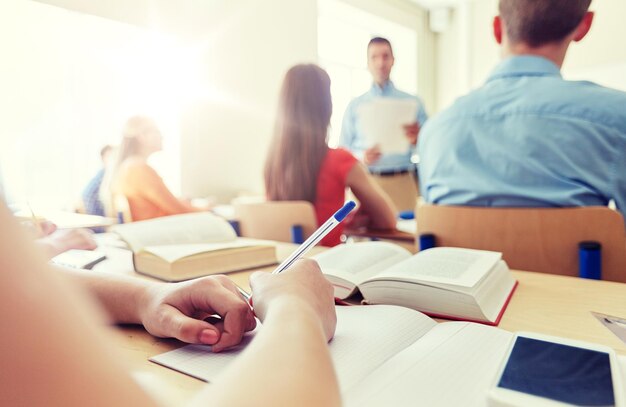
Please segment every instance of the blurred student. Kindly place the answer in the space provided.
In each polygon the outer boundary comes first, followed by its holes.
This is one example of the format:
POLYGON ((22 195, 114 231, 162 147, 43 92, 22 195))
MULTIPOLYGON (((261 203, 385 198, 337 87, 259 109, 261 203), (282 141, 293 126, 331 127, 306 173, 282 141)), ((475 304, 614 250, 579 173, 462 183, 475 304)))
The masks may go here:
MULTIPOLYGON (((53 272, 29 243, 4 205, 0 203, 0 267, 8 278, 0 287, 0 318, 9 329, 0 338, 0 358, 4 374, 0 383, 0 405, 113 405, 158 406, 162 400, 152 399, 133 379, 122 358, 112 344, 116 343, 111 332, 103 327, 103 311, 113 322, 142 323, 155 336, 172 336, 194 343, 209 343, 218 352, 239 342, 244 332, 253 328, 255 324, 251 310, 232 284, 224 277, 207 278, 178 284, 159 283, 76 271, 63 273, 53 272), (202 320, 202 316, 216 313, 222 317, 222 325, 212 325, 202 320), (93 301, 84 293, 89 292, 99 303, 93 301)), ((307 260, 298 263, 281 275, 258 273, 251 277, 256 316, 263 322, 263 327, 237 360, 218 379, 199 394, 193 405, 270 405, 335 406, 340 404, 338 385, 327 346, 335 331, 336 320, 332 288, 313 261, 307 260)))
POLYGON ((419 98, 396 88, 390 78, 391 73, 395 60, 391 44, 386 38, 376 37, 370 40, 367 47, 367 66, 373 80, 370 90, 364 94, 352 100, 348 106, 344 115, 341 132, 340 145, 362 159, 375 179, 389 194, 399 210, 414 210, 418 192, 414 177, 416 173, 416 145, 420 129, 428 118, 423 101, 419 98), (418 109, 415 121, 404 126, 407 141, 405 153, 395 154, 383 154, 378 145, 368 145, 359 119, 359 108, 380 98, 417 100, 418 109))
POLYGON ((106 177, 103 200, 111 209, 107 211, 113 216, 118 215, 115 207, 117 197, 122 197, 127 200, 132 220, 137 221, 159 217, 198 211, 188 202, 178 198, 172 194, 156 171, 148 163, 148 158, 154 153, 162 150, 162 136, 154 121, 148 117, 140 116, 134 116, 127 121, 124 129, 122 141, 118 150, 118 156, 110 172, 106 177))
POLYGON ((83 191, 82 196, 84 211, 88 214, 101 216, 105 216, 105 210, 102 202, 100 198, 100 190, 104 177, 106 168, 110 165, 111 161, 114 157, 114 148, 110 145, 106 145, 101 149, 100 154, 102 163, 102 167, 89 182, 83 191))
POLYGON ((626 211, 626 94, 585 81, 566 81, 561 77, 560 70, 570 44, 583 39, 590 29, 594 14, 588 11, 590 0, 499 0, 499 15, 493 21, 494 38, 500 45, 504 59, 495 69, 482 87, 459 99, 448 109, 429 121, 419 139, 421 187, 425 200, 435 204, 509 207, 555 207, 605 205, 613 198, 623 215, 626 211))
MULTIPOLYGON (((265 186, 268 199, 277 201, 288 200, 303 200, 313 203, 319 224, 325 221, 344 203, 346 187, 350 188, 360 203, 360 214, 367 216, 366 225, 372 228, 383 229, 391 229, 395 227, 395 210, 390 200, 377 184, 373 182, 365 167, 347 150, 330 148, 327 144, 328 129, 332 112, 332 106, 330 90, 330 79, 327 73, 317 65, 296 65, 287 72, 281 90, 274 136, 265 164, 265 186)), ((325 237, 320 244, 327 246, 339 245, 343 228, 341 224, 325 237)))

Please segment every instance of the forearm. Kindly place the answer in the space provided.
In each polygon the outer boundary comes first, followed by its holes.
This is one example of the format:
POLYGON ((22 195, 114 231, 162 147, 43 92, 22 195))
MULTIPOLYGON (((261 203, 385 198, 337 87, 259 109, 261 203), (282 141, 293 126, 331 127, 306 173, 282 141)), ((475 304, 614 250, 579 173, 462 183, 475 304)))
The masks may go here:
POLYGON ((289 406, 293 405, 306 406, 335 406, 340 405, 339 391, 325 336, 319 318, 308 305, 297 300, 286 298, 273 305, 266 318, 262 329, 249 346, 231 367, 197 400, 198 404, 210 399, 217 405, 234 405, 241 406, 256 405, 289 406))
POLYGON ((97 300, 106 311, 114 323, 136 323, 138 324, 142 322, 140 313, 141 307, 147 293, 148 288, 158 284, 134 278, 109 273, 97 272, 93 272, 59 267, 59 269, 75 283, 88 292, 97 300))

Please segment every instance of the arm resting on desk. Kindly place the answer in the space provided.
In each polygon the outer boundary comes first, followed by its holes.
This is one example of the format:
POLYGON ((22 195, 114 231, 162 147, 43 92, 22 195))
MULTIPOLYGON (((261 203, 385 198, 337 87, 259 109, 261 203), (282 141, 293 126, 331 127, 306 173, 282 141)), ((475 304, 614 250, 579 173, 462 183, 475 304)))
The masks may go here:
POLYGON ((254 329, 256 322, 248 305, 240 296, 234 283, 224 276, 213 276, 175 284, 152 282, 130 277, 62 268, 63 272, 98 300, 114 322, 143 324, 147 331, 157 337, 173 337, 188 343, 199 343, 212 345, 215 352, 238 344, 245 332, 254 329), (219 314, 222 318, 223 323, 213 325, 203 320, 213 314, 219 314))

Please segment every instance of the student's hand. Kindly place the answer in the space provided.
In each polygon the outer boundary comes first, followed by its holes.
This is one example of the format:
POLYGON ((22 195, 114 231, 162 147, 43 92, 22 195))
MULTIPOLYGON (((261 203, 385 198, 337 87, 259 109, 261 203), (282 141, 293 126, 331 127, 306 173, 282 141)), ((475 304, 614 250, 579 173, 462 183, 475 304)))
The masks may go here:
POLYGON ((207 277, 186 282, 169 284, 155 284, 145 290, 140 301, 139 310, 140 319, 147 331, 156 337, 173 337, 188 343, 212 345, 212 351, 219 352, 240 343, 244 333, 254 329, 256 325, 254 315, 246 301, 242 298, 233 282, 226 277, 221 275, 207 277), (211 324, 204 319, 216 314, 221 317, 221 321, 211 324))
POLYGON ((288 307, 300 307, 312 310, 319 319, 327 340, 333 337, 336 326, 336 314, 334 304, 334 291, 332 286, 323 275, 317 263, 309 259, 301 259, 296 262, 286 271, 277 275, 264 272, 257 272, 251 275, 250 282, 254 303, 255 314, 263 321, 273 306, 288 303, 288 307))
POLYGON ((411 145, 416 145, 420 128, 420 126, 418 122, 416 122, 411 124, 403 126, 405 133, 405 134, 411 145))
POLYGON ((45 220, 40 222, 38 226, 32 221, 23 221, 21 224, 26 230, 34 239, 38 239, 49 235, 53 233, 57 230, 57 225, 50 221, 45 220))
POLYGON ((376 145, 364 151, 364 162, 366 165, 370 165, 374 163, 379 160, 382 154, 378 145, 376 145))
POLYGON ((51 258, 55 256, 71 249, 92 250, 96 249, 97 245, 93 237, 93 232, 87 229, 60 229, 42 238, 35 240, 38 245, 43 247, 47 255, 51 258))

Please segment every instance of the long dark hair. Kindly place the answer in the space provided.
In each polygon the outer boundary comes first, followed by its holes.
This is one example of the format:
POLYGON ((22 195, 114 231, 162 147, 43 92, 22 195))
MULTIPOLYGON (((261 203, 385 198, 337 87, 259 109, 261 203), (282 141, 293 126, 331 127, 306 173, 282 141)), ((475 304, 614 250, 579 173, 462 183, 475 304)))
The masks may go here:
POLYGON ((267 198, 271 200, 304 200, 315 203, 317 180, 320 168, 328 150, 327 141, 328 129, 332 112, 332 105, 330 91, 330 79, 327 73, 316 64, 295 65, 286 74, 281 90, 273 140, 266 159, 264 175, 267 198))

